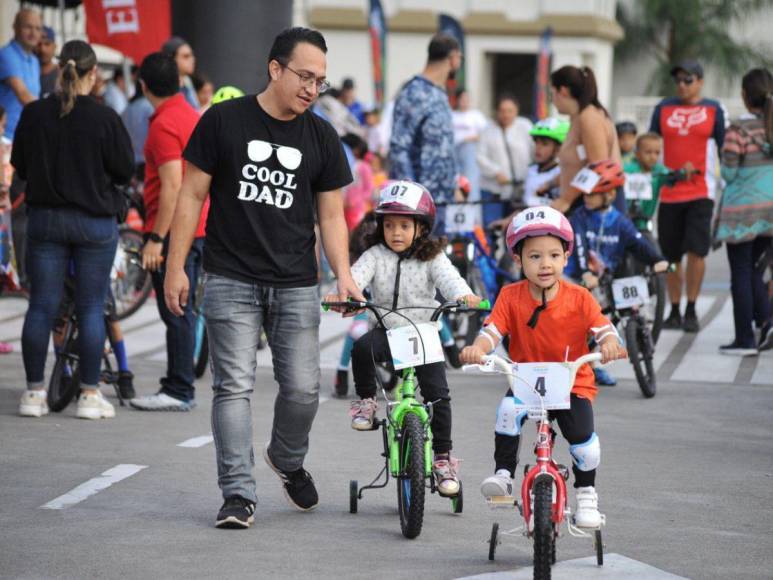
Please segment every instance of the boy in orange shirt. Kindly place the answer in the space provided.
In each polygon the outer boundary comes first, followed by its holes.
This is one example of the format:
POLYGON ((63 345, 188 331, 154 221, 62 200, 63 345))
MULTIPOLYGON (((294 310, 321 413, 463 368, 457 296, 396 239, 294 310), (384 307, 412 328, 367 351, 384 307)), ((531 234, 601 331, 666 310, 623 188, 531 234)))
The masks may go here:
MULTIPOLYGON (((494 350, 504 336, 509 335, 509 357, 516 362, 552 362, 576 359, 588 353, 588 337, 593 336, 599 345, 604 362, 626 357, 626 353, 612 324, 601 312, 599 305, 587 290, 562 279, 562 273, 573 248, 573 231, 566 217, 550 207, 527 208, 512 219, 506 234, 507 245, 526 279, 503 288, 478 338, 462 351, 460 358, 465 363, 480 364, 484 355, 494 350)), ((550 411, 550 417, 556 419, 563 436, 570 443, 577 500, 575 526, 597 528, 601 522, 595 485, 596 469, 600 462, 600 444, 594 429, 592 402, 597 392, 592 369, 587 364, 578 370, 571 394, 570 410, 550 411)), ((521 428, 527 416, 526 412, 514 413, 513 393, 509 390, 498 408, 495 432, 495 474, 482 482, 481 492, 487 497, 513 494, 513 478, 517 464, 521 428)))

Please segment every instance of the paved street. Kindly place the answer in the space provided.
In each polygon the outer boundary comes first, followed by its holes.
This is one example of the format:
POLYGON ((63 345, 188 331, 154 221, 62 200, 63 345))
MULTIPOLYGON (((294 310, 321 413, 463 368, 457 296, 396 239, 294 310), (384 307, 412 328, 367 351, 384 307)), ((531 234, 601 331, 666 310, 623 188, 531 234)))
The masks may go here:
MULTIPOLYGON (((94 422, 75 420, 73 407, 39 420, 16 417, 18 399, 24 384, 20 353, 0 356, 0 575, 5 578, 193 578, 232 577, 453 578, 480 575, 490 578, 529 578, 532 545, 523 537, 511 538, 498 547, 496 563, 487 561, 487 540, 494 520, 504 529, 518 524, 512 511, 488 509, 478 491, 478 484, 492 469, 494 411, 504 389, 500 379, 449 372, 453 399, 455 453, 464 460, 461 473, 466 489, 463 515, 451 515, 449 501, 428 496, 424 529, 419 539, 408 541, 400 535, 394 487, 366 493, 357 516, 348 514, 348 481, 366 482, 380 469, 380 436, 349 429, 346 402, 328 398, 346 322, 326 314, 321 332, 324 396, 312 434, 312 447, 306 465, 320 488, 321 505, 313 514, 298 513, 286 505, 277 477, 263 464, 259 452, 269 432, 274 390, 268 351, 262 352, 253 408, 259 505, 254 528, 240 533, 213 529, 214 517, 220 505, 209 425, 210 398, 208 376, 199 381, 199 407, 189 414, 147 414, 120 408, 116 419, 94 422)), ((591 541, 567 537, 559 539, 555 578, 771 578, 773 555, 773 352, 745 360, 717 356, 715 347, 731 338, 732 314, 724 254, 713 256, 705 294, 697 305, 705 328, 698 336, 666 331, 658 346, 659 390, 654 400, 642 400, 626 361, 611 369, 622 381, 601 393, 596 404, 596 428, 602 442, 602 462, 597 486, 608 526, 603 530, 608 562, 603 571, 593 565, 591 541)), ((151 303, 124 324, 139 393, 154 392, 164 367, 163 328, 151 303)), ((0 299, 0 340, 18 340, 25 305, 18 299, 0 299)), ((531 443, 522 446, 521 463, 531 462, 531 443)), ((559 457, 569 465, 565 441, 558 444, 559 457)), ((526 439, 533 437, 533 426, 526 427, 526 439)))

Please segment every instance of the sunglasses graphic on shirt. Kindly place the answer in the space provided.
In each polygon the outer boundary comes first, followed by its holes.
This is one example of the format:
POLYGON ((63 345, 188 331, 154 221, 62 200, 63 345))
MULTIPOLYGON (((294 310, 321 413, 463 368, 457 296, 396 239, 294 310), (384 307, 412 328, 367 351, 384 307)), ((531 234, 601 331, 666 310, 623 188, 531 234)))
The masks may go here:
POLYGON ((250 160, 257 163, 264 162, 270 158, 274 150, 276 150, 277 158, 280 164, 287 170, 294 170, 298 168, 301 162, 302 156, 301 151, 295 148, 286 146, 282 146, 261 140, 253 140, 248 143, 248 149, 247 153, 250 160))

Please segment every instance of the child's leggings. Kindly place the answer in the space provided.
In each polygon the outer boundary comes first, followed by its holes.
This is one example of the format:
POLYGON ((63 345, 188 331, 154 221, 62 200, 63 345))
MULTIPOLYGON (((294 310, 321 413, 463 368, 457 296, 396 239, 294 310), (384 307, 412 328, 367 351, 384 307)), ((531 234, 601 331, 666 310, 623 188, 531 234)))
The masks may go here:
MULTIPOLYGON (((435 453, 447 453, 452 449, 451 430, 452 420, 449 391, 446 377, 444 361, 416 367, 416 376, 424 402, 433 402, 433 416, 431 424, 433 435, 433 449, 435 453)), ((374 397, 377 391, 376 370, 373 364, 373 358, 377 362, 391 361, 391 355, 385 331, 380 327, 368 332, 355 342, 352 351, 352 366, 356 393, 361 399, 374 397)))
MULTIPOLYGON (((594 433, 594 420, 592 404, 588 399, 572 394, 570 410, 549 411, 549 417, 556 420, 563 436, 570 443, 570 451, 573 461, 574 487, 594 486, 595 482, 596 470, 600 462, 600 448, 598 436, 594 433)), ((495 456, 496 470, 507 469, 513 477, 517 466, 521 429, 527 417, 526 411, 517 413, 512 410, 513 400, 512 392, 508 391, 497 412, 497 424, 495 430, 495 456)))

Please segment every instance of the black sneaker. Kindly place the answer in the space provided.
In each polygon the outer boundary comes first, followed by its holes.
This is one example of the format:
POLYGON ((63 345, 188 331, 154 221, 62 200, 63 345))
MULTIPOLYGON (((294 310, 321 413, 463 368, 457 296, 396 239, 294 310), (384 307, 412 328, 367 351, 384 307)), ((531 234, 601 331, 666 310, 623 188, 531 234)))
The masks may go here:
POLYGON ((282 481, 285 495, 290 505, 302 511, 310 511, 317 507, 319 501, 317 491, 313 480, 310 474, 302 468, 292 472, 286 472, 276 467, 271 460, 268 445, 263 449, 263 457, 268 466, 279 476, 282 481))
POLYGON ((346 398, 348 394, 348 370, 337 370, 334 386, 334 396, 337 398, 346 398))
POLYGON ((462 364, 459 357, 460 353, 458 348, 456 344, 450 344, 443 347, 447 360, 451 367, 456 369, 461 368, 462 364))
POLYGON ((678 311, 672 310, 668 318, 663 321, 663 329, 672 330, 681 330, 683 326, 683 321, 681 315, 678 311))
POLYGON ((688 333, 697 333, 700 329, 700 325, 697 317, 695 313, 686 313, 683 319, 682 329, 688 333))
POLYGON ((773 346, 773 324, 770 320, 761 328, 758 344, 758 350, 763 351, 770 350, 773 346))
POLYGON ((753 346, 744 347, 738 344, 734 340, 734 342, 719 347, 719 352, 723 355, 744 357, 749 356, 756 356, 760 353, 757 348, 753 346))
POLYGON ((254 520, 255 505, 254 503, 239 496, 233 496, 226 499, 217 516, 215 527, 223 529, 245 529, 250 527, 254 520))
POLYGON ((135 388, 134 390, 133 381, 134 375, 129 371, 121 371, 119 373, 117 382, 121 398, 125 400, 130 400, 136 398, 135 388))

